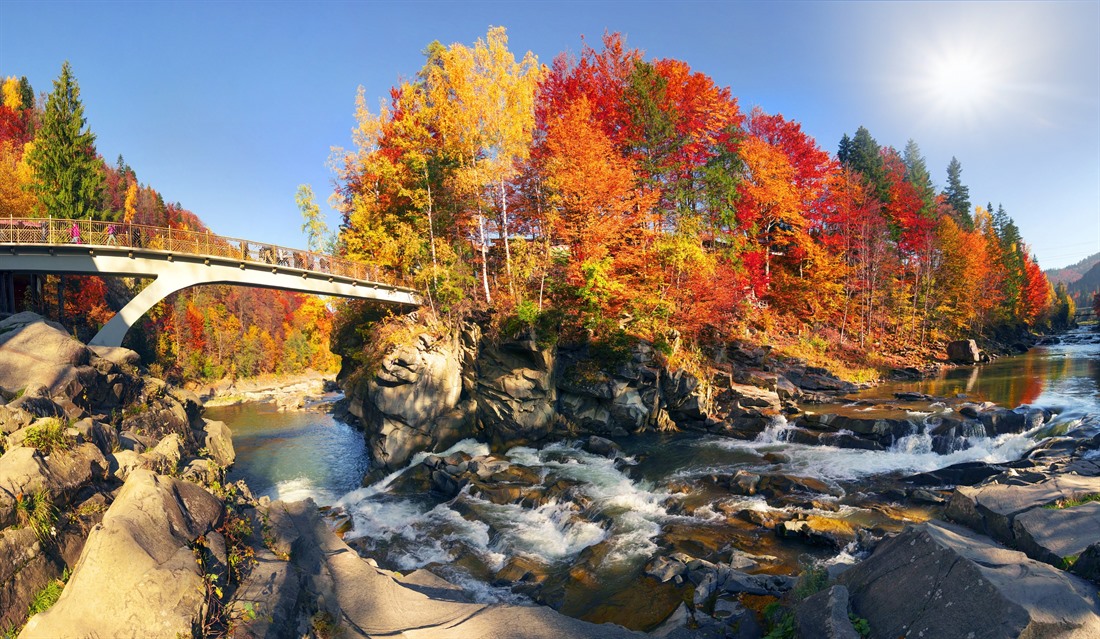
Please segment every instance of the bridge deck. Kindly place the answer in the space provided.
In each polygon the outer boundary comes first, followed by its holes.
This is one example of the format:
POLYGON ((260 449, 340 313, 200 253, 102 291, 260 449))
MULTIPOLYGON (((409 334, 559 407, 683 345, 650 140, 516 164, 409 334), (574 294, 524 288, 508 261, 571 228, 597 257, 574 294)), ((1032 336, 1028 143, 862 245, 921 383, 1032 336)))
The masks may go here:
POLYGON ((307 293, 376 300, 400 305, 418 305, 421 299, 415 290, 395 282, 382 281, 376 268, 336 257, 187 230, 85 220, 28 219, 0 218, 0 272, 33 272, 142 277, 155 278, 94 337, 91 343, 118 346, 130 326, 165 296, 183 288, 203 284, 229 284, 289 290, 307 293))

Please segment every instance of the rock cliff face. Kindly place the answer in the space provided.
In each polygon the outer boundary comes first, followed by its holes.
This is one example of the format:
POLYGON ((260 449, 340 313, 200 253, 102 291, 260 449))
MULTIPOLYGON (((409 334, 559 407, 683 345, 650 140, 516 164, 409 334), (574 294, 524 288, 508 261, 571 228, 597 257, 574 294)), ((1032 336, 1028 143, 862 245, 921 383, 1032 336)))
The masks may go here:
POLYGON ((707 420, 712 403, 709 391, 696 377, 684 371, 669 371, 656 364, 654 351, 643 343, 635 347, 630 360, 605 370, 592 362, 586 350, 544 347, 525 335, 495 343, 483 336, 478 326, 470 323, 445 335, 424 333, 389 350, 373 374, 358 373, 345 380, 349 412, 360 419, 366 430, 373 462, 385 472, 402 468, 417 451, 437 452, 468 436, 486 441, 497 448, 537 442, 556 434, 618 435, 673 426, 702 429, 715 425, 707 420))

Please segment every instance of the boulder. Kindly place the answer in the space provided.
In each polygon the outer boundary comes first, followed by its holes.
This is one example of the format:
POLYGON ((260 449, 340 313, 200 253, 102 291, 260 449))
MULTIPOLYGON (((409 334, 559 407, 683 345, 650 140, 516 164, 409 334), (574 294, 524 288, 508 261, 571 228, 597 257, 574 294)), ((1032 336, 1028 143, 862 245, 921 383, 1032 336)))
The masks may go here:
POLYGON ((83 442, 66 451, 58 451, 45 458, 33 448, 17 447, 6 452, 0 459, 0 528, 14 524, 16 503, 20 495, 27 496, 44 491, 53 503, 66 503, 81 489, 97 479, 105 477, 108 466, 106 459, 94 444, 83 442))
POLYGON ((958 340, 948 343, 947 348, 947 357, 951 362, 961 364, 976 364, 982 362, 982 353, 974 340, 958 340))
POLYGON ((152 637, 190 636, 194 625, 199 622, 206 591, 205 581, 191 547, 197 538, 210 532, 220 523, 224 507, 219 500, 194 484, 156 475, 147 470, 134 470, 102 520, 91 532, 70 579, 60 598, 52 608, 31 618, 19 636, 24 638, 69 636, 152 637))
POLYGON ((873 637, 983 637, 991 639, 1026 637, 1055 637, 1077 639, 1100 636, 1100 605, 1095 588, 1083 580, 996 544, 992 540, 948 523, 931 522, 907 528, 903 533, 880 543, 871 557, 839 576, 839 583, 848 588, 855 613, 868 619, 873 637))
POLYGON ((798 631, 802 637, 821 639, 860 639, 849 618, 849 599, 847 587, 840 585, 835 585, 825 590, 817 593, 802 601, 796 609, 795 614, 798 631))
POLYGON ((34 313, 24 312, 0 320, 0 388, 12 393, 37 384, 45 385, 52 394, 60 394, 62 389, 72 378, 75 368, 87 365, 93 355, 87 347, 69 335, 61 325, 44 319, 34 313))
MULTIPOLYGON (((1062 475, 1032 484, 1015 485, 992 483, 977 487, 959 486, 952 496, 945 513, 947 517, 1008 545, 1017 545, 1014 529, 1014 520, 1020 513, 1084 495, 1100 493, 1100 477, 1081 477, 1073 475, 1062 475)), ((1045 515, 1037 514, 1039 520, 1045 515)))
POLYGON ((1068 508, 1033 508, 1013 517, 1012 528, 1015 547, 1034 559, 1045 562, 1057 567, 1069 566, 1070 558, 1082 555, 1091 544, 1100 541, 1100 502, 1091 502, 1068 508))
POLYGON ((158 443, 154 449, 142 454, 143 466, 159 474, 165 474, 174 475, 177 471, 183 456, 183 447, 181 437, 174 433, 166 436, 158 443))
POLYGON ((235 451, 233 446, 231 430, 223 422, 203 419, 203 446, 206 450, 208 456, 220 466, 226 468, 232 466, 235 460, 235 451))
POLYGON ((408 340, 395 346, 385 354, 374 374, 350 379, 346 384, 350 412, 361 420, 368 437, 370 455, 374 466, 386 472, 401 468, 417 452, 425 450, 440 450, 473 433, 473 410, 477 404, 459 405, 463 389, 462 370, 463 352, 458 336, 452 333, 436 335, 425 332, 415 333, 408 340))
POLYGON ((1090 581, 1095 584, 1100 584, 1100 542, 1094 542, 1079 556, 1070 569, 1072 573, 1090 581))
POLYGON ((585 442, 583 446, 584 450, 593 454, 610 458, 614 458, 622 452, 621 446, 610 440, 596 435, 591 435, 585 442))
POLYGON ((136 452, 132 450, 120 450, 105 456, 108 463, 108 474, 118 481, 124 482, 132 471, 142 467, 142 460, 140 455, 136 452))
POLYGON ((557 392, 554 376, 554 360, 552 348, 540 348, 532 339, 511 339, 495 345, 483 339, 479 349, 477 359, 476 398, 478 419, 487 430, 492 442, 498 446, 538 441, 546 437, 554 427, 557 392))

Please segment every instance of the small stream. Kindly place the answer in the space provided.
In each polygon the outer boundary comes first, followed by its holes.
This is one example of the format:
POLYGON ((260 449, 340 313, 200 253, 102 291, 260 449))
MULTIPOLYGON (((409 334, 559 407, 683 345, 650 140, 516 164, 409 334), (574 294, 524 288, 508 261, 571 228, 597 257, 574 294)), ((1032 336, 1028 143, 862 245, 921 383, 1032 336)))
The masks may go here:
MULTIPOLYGON (((466 492, 446 503, 403 486, 403 469, 368 487, 359 487, 368 465, 362 434, 326 415, 308 412, 283 412, 256 404, 208 410, 208 417, 224 421, 232 428, 238 457, 229 479, 245 478, 255 494, 284 499, 314 498, 319 504, 339 506, 351 515, 354 526, 344 539, 385 567, 406 571, 428 566, 486 601, 529 601, 523 594, 493 583, 493 574, 518 559, 541 567, 550 581, 565 580, 579 564, 594 571, 600 584, 584 594, 585 604, 571 605, 567 596, 561 611, 593 620, 625 620, 606 612, 660 549, 684 549, 690 554, 743 552, 774 557, 777 564, 762 570, 795 571, 809 560, 836 560, 838 551, 785 540, 745 521, 744 511, 796 513, 842 520, 858 527, 890 531, 938 515, 936 508, 886 508, 865 494, 875 477, 929 471, 966 461, 1002 462, 1017 459, 1035 443, 1033 432, 972 440, 968 448, 945 455, 933 453, 928 435, 903 436, 886 452, 794 444, 784 441, 789 426, 781 416, 753 442, 691 433, 642 435, 620 440, 624 455, 617 461, 583 451, 578 442, 556 442, 540 448, 516 447, 505 453, 508 460, 537 472, 544 487, 565 481, 573 488, 541 505, 495 504, 466 492), (714 476, 730 475, 739 470, 806 477, 822 481, 831 492, 812 504, 769 504, 762 496, 738 496, 707 481, 714 476)), ((1090 343, 1039 347, 1022 356, 1003 358, 983 367, 953 369, 923 382, 886 384, 865 392, 863 397, 892 398, 895 392, 914 391, 950 398, 962 393, 974 401, 991 401, 1011 408, 1025 403, 1054 410, 1057 422, 1100 414, 1100 344, 1090 343)), ((451 449, 475 456, 488 454, 487 446, 467 439, 451 449)), ((837 405, 829 410, 863 410, 858 407, 837 405)), ((412 460, 410 468, 424 459, 423 453, 412 460)))

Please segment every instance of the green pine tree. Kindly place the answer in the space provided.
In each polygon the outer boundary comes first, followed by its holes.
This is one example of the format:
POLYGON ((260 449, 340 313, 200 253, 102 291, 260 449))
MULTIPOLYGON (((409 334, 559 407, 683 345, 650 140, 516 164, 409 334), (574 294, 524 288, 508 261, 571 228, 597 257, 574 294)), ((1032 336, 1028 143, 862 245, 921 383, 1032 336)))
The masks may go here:
POLYGON ((66 61, 48 99, 34 148, 28 159, 34 170, 35 179, 31 185, 48 214, 54 217, 74 219, 96 215, 103 183, 102 162, 96 157, 95 136, 87 126, 79 96, 79 88, 66 61))
POLYGON ((921 153, 916 141, 909 139, 903 153, 903 159, 906 166, 906 180, 913 184, 920 196, 923 203, 921 214, 927 218, 931 218, 936 206, 936 196, 934 187, 924 158, 921 153))
POLYGON ((947 169, 948 183, 943 193, 947 202, 955 212, 958 220, 966 228, 973 228, 973 219, 970 212, 969 188, 961 183, 961 163, 953 156, 947 169))

